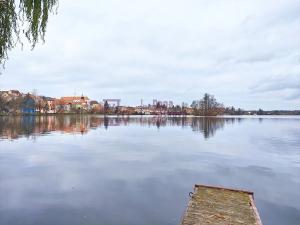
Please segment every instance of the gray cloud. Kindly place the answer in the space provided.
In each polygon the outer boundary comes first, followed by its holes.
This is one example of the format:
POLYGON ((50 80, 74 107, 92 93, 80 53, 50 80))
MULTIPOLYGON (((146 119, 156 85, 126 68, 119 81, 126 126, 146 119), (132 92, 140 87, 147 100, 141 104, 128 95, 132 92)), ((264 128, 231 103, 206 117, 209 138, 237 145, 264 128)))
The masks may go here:
POLYGON ((271 77, 268 79, 261 80, 259 83, 252 87, 251 86, 251 90, 255 92, 261 93, 270 92, 268 93, 278 92, 285 93, 284 98, 284 99, 289 100, 295 100, 300 99, 300 74, 297 74, 293 75, 283 75, 279 76, 271 77))
POLYGON ((35 88, 42 94, 56 96, 83 92, 95 99, 106 97, 121 97, 124 104, 138 104, 141 97, 150 102, 153 98, 170 98, 179 103, 197 98, 205 92, 210 92, 225 104, 248 108, 286 108, 295 109, 300 102, 297 96, 300 81, 297 77, 300 72, 299 62, 300 50, 300 26, 299 1, 293 0, 264 1, 239 1, 227 0, 223 1, 171 0, 136 1, 132 0, 93 1, 88 4, 66 0, 61 2, 57 15, 51 17, 47 32, 46 43, 31 51, 29 46, 25 46, 25 50, 16 49, 12 51, 6 69, 0 77, 0 89, 19 89, 28 92, 35 88))
POLYGON ((288 100, 299 100, 300 98, 300 87, 298 90, 286 98, 288 100))
POLYGON ((265 91, 278 91, 286 89, 300 89, 300 74, 298 75, 286 75, 275 77, 271 77, 268 79, 263 80, 258 84, 256 85, 251 89, 264 92, 265 91), (291 79, 286 79, 288 77, 291 79))

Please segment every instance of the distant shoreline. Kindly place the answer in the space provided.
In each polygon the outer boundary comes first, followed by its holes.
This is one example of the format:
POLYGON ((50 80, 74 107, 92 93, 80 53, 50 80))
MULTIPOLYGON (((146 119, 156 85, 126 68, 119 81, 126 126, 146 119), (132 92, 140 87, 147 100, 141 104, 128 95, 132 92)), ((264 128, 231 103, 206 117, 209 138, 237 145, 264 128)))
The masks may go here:
POLYGON ((277 114, 257 115, 240 115, 236 114, 232 115, 225 114, 221 115, 211 115, 206 116, 192 115, 182 114, 182 115, 162 114, 152 114, 148 115, 142 114, 115 114, 87 113, 46 113, 44 114, 0 114, 0 117, 14 117, 29 116, 33 117, 54 116, 101 116, 108 117, 112 116, 114 117, 118 116, 119 117, 126 116, 130 116, 134 117, 138 116, 153 117, 157 116, 158 117, 209 117, 215 118, 218 117, 222 117, 226 118, 235 117, 255 117, 259 118, 273 116, 275 117, 280 116, 300 116, 300 114, 277 114))

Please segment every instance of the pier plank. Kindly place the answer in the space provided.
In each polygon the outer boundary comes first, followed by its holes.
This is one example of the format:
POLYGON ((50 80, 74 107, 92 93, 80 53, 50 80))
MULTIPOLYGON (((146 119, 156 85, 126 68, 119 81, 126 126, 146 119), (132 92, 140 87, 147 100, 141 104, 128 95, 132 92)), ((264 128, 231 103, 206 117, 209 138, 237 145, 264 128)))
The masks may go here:
POLYGON ((181 221, 181 225, 262 225, 258 212, 254 203, 253 193, 248 191, 233 189, 229 189, 221 187, 210 186, 202 185, 195 185, 194 192, 190 200, 186 211, 181 221))

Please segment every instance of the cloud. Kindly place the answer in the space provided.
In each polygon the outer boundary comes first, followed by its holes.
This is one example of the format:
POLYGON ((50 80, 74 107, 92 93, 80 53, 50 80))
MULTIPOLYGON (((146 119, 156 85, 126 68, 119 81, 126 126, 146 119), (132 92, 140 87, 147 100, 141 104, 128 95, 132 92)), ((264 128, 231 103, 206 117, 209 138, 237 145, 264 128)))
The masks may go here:
POLYGON ((257 84, 251 88, 252 91, 260 93, 270 92, 273 93, 273 92, 288 93, 282 97, 286 100, 291 100, 300 99, 300 72, 299 74, 289 75, 272 76, 267 79, 265 79, 261 81, 257 84))
POLYGON ((300 89, 298 89, 292 94, 290 94, 287 98, 286 96, 286 100, 300 100, 300 89))
POLYGON ((273 77, 273 76, 268 79, 263 80, 258 84, 251 88, 254 90, 263 92, 270 91, 279 91, 287 89, 296 89, 300 90, 300 74, 296 74, 294 75, 284 75, 273 77))
POLYGON ((154 98, 169 98, 178 103, 199 98, 205 91, 214 94, 218 99, 226 104, 244 108, 255 108, 259 105, 265 108, 295 108, 299 102, 290 97, 296 95, 298 86, 290 88, 300 80, 295 78, 300 72, 299 64, 300 60, 300 26, 299 1, 295 0, 262 1, 239 1, 227 0, 223 1, 191 0, 185 1, 175 0, 158 1, 132 0, 92 1, 88 4, 67 0, 61 2, 57 15, 51 16, 46 36, 46 43, 31 51, 29 46, 23 51, 16 49, 12 51, 5 70, 0 78, 0 89, 17 89, 29 91, 35 88, 45 95, 57 96, 83 92, 95 99, 101 99, 105 97, 121 97, 126 104, 139 104, 141 98, 149 102, 154 98), (275 93, 283 91, 282 98, 275 93), (282 81, 277 79, 279 73, 282 81))

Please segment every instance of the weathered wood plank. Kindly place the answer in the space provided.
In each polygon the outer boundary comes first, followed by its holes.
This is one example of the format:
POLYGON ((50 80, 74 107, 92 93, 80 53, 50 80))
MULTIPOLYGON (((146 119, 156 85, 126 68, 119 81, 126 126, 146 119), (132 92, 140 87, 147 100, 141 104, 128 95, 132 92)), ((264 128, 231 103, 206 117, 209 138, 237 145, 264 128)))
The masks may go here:
POLYGON ((210 186, 202 185, 195 185, 194 192, 188 204, 187 209, 181 221, 181 225, 262 225, 259 215, 254 203, 253 196, 253 192, 241 190, 233 189, 229 189, 221 187, 210 186))

